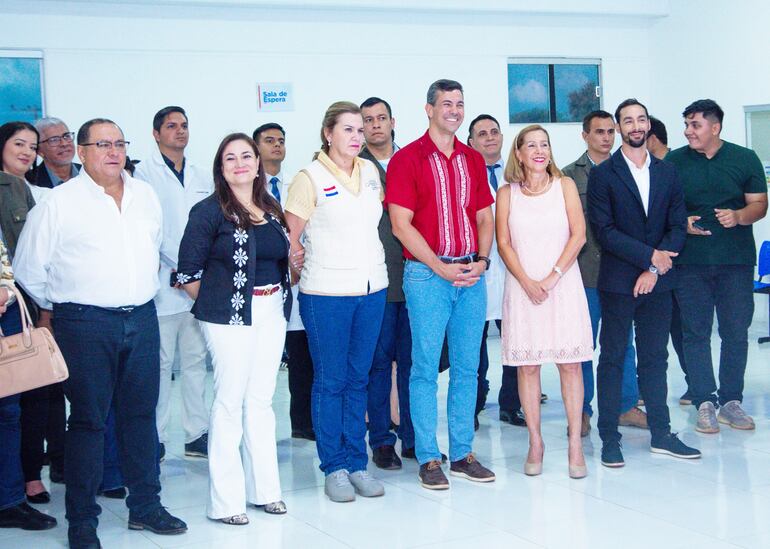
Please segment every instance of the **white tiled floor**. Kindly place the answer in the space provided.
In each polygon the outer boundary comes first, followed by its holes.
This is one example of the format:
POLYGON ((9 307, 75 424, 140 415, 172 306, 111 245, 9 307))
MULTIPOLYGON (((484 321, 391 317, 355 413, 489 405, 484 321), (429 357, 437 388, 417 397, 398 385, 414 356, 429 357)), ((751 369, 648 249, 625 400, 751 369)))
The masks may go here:
MULTIPOLYGON (((474 444, 479 459, 497 473, 497 482, 483 486, 452 478, 451 491, 430 492, 417 485, 417 463, 407 460, 402 471, 386 472, 369 468, 386 483, 386 496, 378 499, 361 499, 349 504, 333 504, 325 498, 314 443, 289 439, 287 373, 281 371, 274 405, 278 419, 279 458, 282 485, 289 512, 284 517, 269 516, 256 509, 249 510, 250 526, 231 527, 206 519, 207 461, 183 458, 183 443, 179 419, 178 387, 174 387, 175 430, 163 468, 163 502, 191 527, 186 535, 166 537, 126 530, 127 510, 122 502, 100 498, 102 512, 99 534, 105 548, 129 547, 135 549, 162 547, 227 548, 312 547, 316 549, 347 547, 374 548, 420 547, 593 548, 683 548, 770 547, 770 351, 770 344, 759 347, 755 338, 768 332, 766 323, 755 323, 751 330, 750 358, 746 379, 745 406, 758 423, 755 433, 723 429, 720 435, 703 435, 693 432, 694 410, 676 405, 685 385, 673 352, 668 380, 673 429, 687 442, 701 448, 705 456, 699 461, 680 461, 648 453, 648 435, 640 430, 622 429, 626 467, 618 470, 605 469, 599 464, 600 442, 595 428, 584 444, 590 474, 586 480, 569 480, 567 472, 565 420, 559 394, 557 370, 552 366, 543 367, 543 388, 551 398, 543 407, 543 427, 546 452, 543 476, 532 478, 524 476, 521 468, 527 452, 527 430, 498 422, 496 399, 500 381, 499 339, 490 337, 490 399, 474 444)), ((35 548, 64 547, 66 540, 62 485, 51 485, 53 502, 43 508, 61 521, 54 531, 24 533, 17 530, 0 530, 0 548, 35 548)), ((440 411, 440 446, 447 448, 445 413, 440 411)), ((445 404, 447 377, 441 376, 440 403, 445 404)), ((719 346, 715 338, 713 348, 716 358, 719 346)))

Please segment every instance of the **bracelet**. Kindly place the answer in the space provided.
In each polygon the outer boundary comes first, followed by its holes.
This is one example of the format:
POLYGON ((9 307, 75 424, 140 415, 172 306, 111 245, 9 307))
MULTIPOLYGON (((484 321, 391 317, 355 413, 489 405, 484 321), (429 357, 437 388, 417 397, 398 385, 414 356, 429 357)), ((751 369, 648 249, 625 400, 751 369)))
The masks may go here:
POLYGON ((552 270, 558 274, 560 278, 563 277, 563 272, 561 268, 557 265, 555 265, 552 270))
POLYGON ((489 257, 483 256, 478 256, 477 260, 480 261, 484 261, 486 264, 486 269, 484 270, 489 270, 489 269, 491 265, 491 261, 489 257))

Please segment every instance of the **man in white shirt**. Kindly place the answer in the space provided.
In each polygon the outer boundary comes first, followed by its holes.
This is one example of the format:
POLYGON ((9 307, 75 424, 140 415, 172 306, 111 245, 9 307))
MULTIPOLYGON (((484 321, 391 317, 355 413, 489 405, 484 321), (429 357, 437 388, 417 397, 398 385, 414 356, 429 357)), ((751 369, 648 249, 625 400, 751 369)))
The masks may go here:
MULTIPOLYGON (((478 413, 484 408, 489 387, 487 376, 489 364, 488 352, 486 343, 490 320, 495 320, 499 332, 501 324, 504 281, 506 269, 498 253, 494 234, 489 256, 491 264, 486 273, 487 307, 486 322, 482 336, 479 366, 475 427, 478 428, 478 413)), ((493 198, 500 186, 507 184, 503 177, 504 163, 501 154, 503 143, 503 136, 498 121, 489 114, 480 114, 469 124, 468 144, 483 156, 486 164, 488 181, 493 198)), ((499 416, 501 421, 521 426, 526 425, 521 410, 521 405, 518 394, 516 367, 503 365, 502 383, 498 398, 500 407, 499 416)))
POLYGON ((190 312, 193 302, 181 288, 170 286, 170 275, 176 270, 179 247, 191 207, 214 192, 212 176, 189 162, 184 153, 189 140, 188 118, 183 108, 169 105, 157 112, 153 120, 153 136, 158 145, 151 157, 137 166, 135 176, 151 185, 157 194, 163 211, 163 239, 161 247, 160 289, 155 299, 160 330, 160 385, 156 419, 158 434, 161 445, 161 458, 165 453, 165 443, 169 441, 168 426, 171 417, 170 404, 172 370, 178 348, 181 378, 182 424, 185 434, 185 456, 207 457, 209 412, 205 402, 206 348, 199 323, 190 312))
MULTIPOLYGON (((287 326, 286 345, 290 398, 291 437, 315 441, 315 436, 311 415, 311 392, 313 381, 313 365, 309 350, 307 336, 299 314, 298 299, 298 285, 293 285, 292 289, 294 306, 287 326)), ((267 189, 283 207, 286 201, 290 180, 283 175, 282 166, 286 154, 285 131, 278 123, 270 122, 257 127, 253 133, 253 138, 257 145, 259 156, 265 171, 267 189)))
POLYGON ((127 143, 120 128, 110 120, 96 119, 86 122, 77 133, 77 153, 84 166, 79 175, 51 191, 49 199, 31 211, 15 252, 14 267, 18 281, 42 309, 53 309, 55 334, 71 374, 64 387, 70 405, 69 427, 65 447, 66 512, 70 548, 100 547, 96 532, 100 510, 95 498, 102 477, 105 422, 112 404, 115 410, 122 472, 130 494, 126 501, 129 511, 128 528, 175 535, 187 531, 186 523, 170 515, 161 505, 155 415, 158 392, 159 332, 153 299, 158 289, 159 248, 161 243, 162 215, 157 196, 147 184, 129 176, 124 170, 127 143))

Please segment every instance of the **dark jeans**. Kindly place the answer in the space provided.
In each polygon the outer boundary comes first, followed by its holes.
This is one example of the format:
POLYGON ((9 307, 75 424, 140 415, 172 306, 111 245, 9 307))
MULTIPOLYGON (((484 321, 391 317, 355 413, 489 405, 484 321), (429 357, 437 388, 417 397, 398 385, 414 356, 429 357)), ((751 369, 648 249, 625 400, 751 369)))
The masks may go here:
MULTIPOLYGON (((486 321, 483 329, 480 350, 479 363, 477 375, 477 391, 475 408, 474 412, 476 416, 485 408, 490 386, 487 376, 489 366, 489 362, 487 344, 487 338, 489 326, 489 321, 486 321)), ((445 335, 439 366, 439 372, 442 372, 450 368, 449 351, 447 339, 445 335)), ((499 331, 501 323, 501 320, 495 320, 499 331)), ((517 394, 516 398, 518 399, 517 382, 515 387, 517 394)), ((517 372, 514 371, 514 377, 517 372)))
POLYGON ((689 394, 690 379, 687 370, 684 352, 682 327, 681 312, 677 297, 677 292, 673 292, 672 297, 672 303, 671 340, 679 361, 680 367, 685 377, 685 381, 687 385, 689 394))
POLYGON ((42 387, 22 393, 20 398, 21 414, 21 456, 25 482, 40 480, 45 450, 45 442, 48 438, 48 446, 51 469, 63 470, 63 443, 66 422, 65 402, 62 382, 51 385, 42 387))
POLYGON ((286 348, 288 356, 288 379, 290 395, 290 417, 292 430, 313 431, 311 411, 311 392, 313 381, 313 365, 308 345, 307 335, 304 330, 287 331, 286 338, 286 348))
POLYGON ((102 480, 99 489, 101 491, 113 490, 124 486, 124 482, 121 470, 114 406, 112 406, 109 411, 105 425, 104 441, 103 472, 102 480))
POLYGON ((640 391, 645 404, 651 434, 653 441, 670 432, 670 418, 666 401, 667 393, 666 373, 668 352, 667 348, 671 318, 671 291, 648 294, 635 298, 631 295, 600 291, 602 322, 599 336, 601 349, 597 373, 597 384, 599 416, 598 421, 599 434, 603 442, 620 440, 621 436, 618 427, 624 359, 628 342, 628 335, 633 322, 637 355, 637 371, 640 391))
POLYGON ((682 265, 677 267, 679 271, 679 283, 676 292, 681 312, 684 351, 689 379, 689 386, 694 406, 698 407, 703 402, 710 401, 719 406, 733 400, 742 401, 748 349, 748 329, 752 321, 754 309, 753 288, 753 266, 743 265, 682 265), (721 340, 718 390, 715 380, 711 352, 711 336, 715 310, 718 321, 718 330, 721 340))
MULTIPOLYGON (((0 511, 20 504, 25 501, 25 490, 24 479, 21 462, 21 439, 19 394, 0 398, 0 511)), ((18 304, 12 304, 0 318, 0 326, 5 335, 11 335, 21 332, 21 325, 18 304)))
POLYGON ((369 377, 367 410, 369 422, 369 445, 373 449, 388 445, 394 446, 397 438, 390 430, 391 419, 390 396, 392 385, 392 361, 397 363, 397 385, 400 421, 398 435, 402 442, 402 448, 413 448, 415 444, 409 401, 409 380, 412 362, 411 355, 411 333, 408 314, 405 302, 386 302, 382 323, 369 377))
POLYGON ((160 506, 160 485, 157 464, 157 435, 155 417, 159 384, 159 332, 155 306, 151 301, 134 309, 110 310, 92 306, 68 303, 54 305, 54 325, 58 342, 69 368, 70 376, 65 383, 65 393, 70 403, 70 412, 65 446, 66 516, 71 528, 86 525, 96 527, 101 509, 95 498, 103 473, 105 429, 110 408, 114 405, 117 437, 121 466, 129 492, 126 502, 132 517, 140 517, 160 506))
POLYGON ((368 459, 366 448, 366 426, 367 388, 372 361, 380 329, 385 303, 386 289, 363 296, 327 296, 299 293, 300 314, 306 329, 314 370, 311 406, 321 470, 327 475, 341 469, 351 472, 366 470, 368 459))

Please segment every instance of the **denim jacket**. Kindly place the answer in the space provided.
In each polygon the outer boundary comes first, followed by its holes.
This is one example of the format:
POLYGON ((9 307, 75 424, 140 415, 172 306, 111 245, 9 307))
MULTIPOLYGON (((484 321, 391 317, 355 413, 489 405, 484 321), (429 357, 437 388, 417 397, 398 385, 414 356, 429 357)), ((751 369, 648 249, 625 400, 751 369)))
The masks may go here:
MULTIPOLYGON (((180 245, 176 281, 182 285, 200 279, 201 284, 198 296, 191 311, 198 320, 219 324, 251 325, 251 301, 254 282, 255 233, 252 226, 246 231, 237 228, 235 224, 223 215, 217 196, 213 194, 192 207, 180 245)), ((288 263, 289 245, 288 233, 279 220, 270 214, 266 214, 266 222, 285 238, 287 255, 278 262, 282 275, 282 291, 285 319, 289 319, 292 303, 288 263)))

